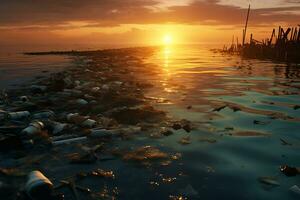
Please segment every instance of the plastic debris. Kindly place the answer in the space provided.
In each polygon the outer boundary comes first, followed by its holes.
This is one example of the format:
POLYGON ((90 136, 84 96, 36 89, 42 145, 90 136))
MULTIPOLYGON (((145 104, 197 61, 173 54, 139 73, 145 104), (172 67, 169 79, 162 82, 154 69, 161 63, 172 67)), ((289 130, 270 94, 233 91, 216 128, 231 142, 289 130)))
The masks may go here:
POLYGON ((227 105, 223 105, 219 107, 213 109, 213 112, 217 111, 218 112, 219 112, 227 107, 227 105))
POLYGON ((190 124, 187 124, 183 125, 182 130, 183 128, 186 132, 190 132, 192 129, 190 124))
POLYGON ((295 110, 296 110, 300 109, 300 105, 296 105, 292 108, 295 110))
POLYGON ((95 126, 97 122, 95 120, 89 119, 87 119, 81 123, 81 126, 85 127, 89 127, 90 128, 95 127, 95 126))
POLYGON ((99 138, 103 137, 106 137, 111 136, 117 133, 116 132, 115 130, 99 129, 92 129, 91 131, 90 129, 90 133, 89 136, 94 137, 101 137, 99 138))
POLYGON ((149 146, 146 146, 138 148, 136 150, 126 153, 123 157, 124 160, 140 161, 151 160, 155 160, 164 159, 168 158, 168 154, 165 153, 160 151, 159 149, 149 146))
POLYGON ((287 176, 295 176, 300 174, 300 168, 292 167, 291 167, 287 165, 282 165, 284 166, 280 166, 280 171, 287 176))
POLYGON ((259 177, 258 180, 260 182, 267 185, 274 186, 279 186, 280 184, 275 177, 271 177, 268 176, 264 177, 259 177))
POLYGON ((281 138, 280 139, 282 145, 287 145, 291 146, 292 144, 281 138))
POLYGON ((81 116, 77 113, 71 113, 67 115, 67 120, 78 125, 80 125, 84 127, 88 127, 91 128, 93 127, 98 123, 94 120, 88 118, 90 117, 86 116, 81 116))
POLYGON ((25 190, 27 194, 31 199, 36 200, 41 200, 46 198, 52 194, 53 185, 52 182, 39 171, 33 171, 28 175, 28 179, 25 186, 25 190))
POLYGON ((20 111, 18 112, 12 112, 8 113, 8 118, 13 120, 17 120, 25 118, 29 118, 30 116, 30 112, 28 111, 20 111))
POLYGON ((100 169, 99 169, 92 171, 90 174, 90 175, 100 177, 110 178, 114 179, 115 177, 114 172, 112 171, 107 171, 100 169))
POLYGON ((23 130, 22 129, 22 134, 30 136, 33 135, 40 133, 44 127, 44 126, 43 122, 37 121, 30 123, 28 127, 23 130))
POLYGON ((91 90, 91 92, 95 93, 99 92, 101 88, 99 87, 93 87, 91 90))
POLYGON ((29 88, 33 91, 31 92, 37 93, 41 93, 46 91, 47 90, 47 86, 39 85, 33 85, 29 88))
MULTIPOLYGON (((136 63, 137 67, 141 61, 133 57, 132 63, 122 61, 115 63, 110 58, 99 65, 94 59, 90 60, 87 65, 70 69, 35 80, 31 86, 9 91, 9 96, 5 93, 5 98, 0 97, 1 106, 0 119, 3 124, 0 128, 0 152, 10 152, 4 158, 12 156, 12 160, 4 160, 3 163, 26 171, 32 167, 37 166, 41 169, 52 166, 54 160, 63 161, 62 155, 73 155, 69 157, 72 164, 87 164, 115 159, 111 154, 110 143, 114 139, 127 139, 136 134, 150 134, 154 132, 167 136, 174 134, 168 122, 166 113, 155 108, 148 102, 141 89, 154 86, 141 80, 132 79, 129 69, 121 69, 124 62, 127 67, 136 63)), ((136 161, 142 164, 152 163, 158 166, 167 166, 182 156, 178 155, 171 156, 157 148, 150 146, 146 146, 119 153, 125 161, 136 161)), ((51 195, 53 185, 40 171, 30 173, 25 189, 26 196, 34 200, 54 200, 51 195)), ((91 198, 95 194, 87 188, 81 188, 68 179, 60 181, 61 185, 70 186, 77 199, 81 196, 75 195, 75 190, 91 193, 91 198)), ((97 169, 88 175, 109 178, 115 178, 113 171, 97 169)), ((58 172, 55 183, 59 182, 58 178, 62 165, 52 170, 54 176, 58 172)), ((180 122, 179 126, 187 131, 191 130, 185 123, 180 122)), ((173 182, 177 178, 166 177, 165 182, 173 182)), ((78 166, 70 165, 70 172, 76 170, 78 166)), ((66 162, 57 162, 58 166, 66 162)), ((12 180, 14 184, 20 180, 12 180)))
POLYGON ((26 96, 21 96, 20 99, 22 102, 28 102, 29 100, 30 99, 26 96))
POLYGON ((82 91, 74 89, 65 89, 62 91, 66 93, 64 94, 69 94, 73 96, 81 96, 83 94, 82 91))
POLYGON ((173 134, 173 132, 171 130, 164 127, 164 128, 161 129, 160 134, 164 135, 165 136, 169 136, 173 134))
POLYGON ((49 110, 49 111, 38 112, 38 113, 33 114, 32 118, 33 117, 35 119, 44 119, 42 118, 47 119, 54 117, 55 113, 54 112, 49 110))
POLYGON ((202 142, 215 143, 217 142, 217 140, 212 138, 200 138, 199 141, 202 142))
POLYGON ((53 141, 52 144, 53 145, 55 146, 60 145, 73 143, 85 141, 87 140, 87 137, 76 137, 78 138, 73 138, 62 140, 53 141))
POLYGON ((76 102, 77 104, 82 105, 87 105, 88 103, 89 102, 83 99, 77 99, 76 102))
POLYGON ((183 145, 187 145, 191 143, 190 138, 190 136, 185 136, 187 137, 182 137, 179 141, 179 143, 183 145))
POLYGON ((53 122, 52 125, 52 133, 55 135, 67 129, 68 127, 69 129, 69 124, 57 122, 53 122))
POLYGON ((78 113, 71 113, 66 116, 66 117, 68 121, 76 124, 80 124, 81 123, 87 119, 89 118, 87 117, 78 115, 80 114, 78 113))
POLYGON ((182 128, 181 124, 179 123, 174 123, 172 126, 172 127, 174 130, 178 130, 182 128))
POLYGON ((74 164, 90 164, 96 162, 98 158, 96 154, 92 152, 88 153, 83 155, 75 154, 71 156, 70 160, 71 160, 70 162, 74 164))
POLYGON ((295 185, 290 188, 288 189, 295 194, 300 195, 300 188, 296 185, 295 185))
POLYGON ((169 195, 169 199, 172 200, 188 200, 188 198, 180 195, 179 196, 173 195, 169 195))

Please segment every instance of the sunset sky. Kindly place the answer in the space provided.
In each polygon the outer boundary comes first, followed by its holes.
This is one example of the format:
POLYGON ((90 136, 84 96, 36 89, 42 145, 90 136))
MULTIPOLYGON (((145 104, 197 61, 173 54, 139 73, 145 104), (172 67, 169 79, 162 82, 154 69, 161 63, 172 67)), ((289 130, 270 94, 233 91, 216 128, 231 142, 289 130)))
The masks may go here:
POLYGON ((264 36, 269 36, 273 27, 284 26, 297 26, 300 22, 300 0, 294 0, 172 0, 2 0, 0 6, 0 43, 5 45, 64 44, 120 44, 129 45, 160 44, 168 34, 174 43, 220 43, 229 42, 233 34, 241 37, 243 27, 249 2, 251 2, 252 10, 249 23, 249 31, 254 33, 255 38, 259 39, 264 36))

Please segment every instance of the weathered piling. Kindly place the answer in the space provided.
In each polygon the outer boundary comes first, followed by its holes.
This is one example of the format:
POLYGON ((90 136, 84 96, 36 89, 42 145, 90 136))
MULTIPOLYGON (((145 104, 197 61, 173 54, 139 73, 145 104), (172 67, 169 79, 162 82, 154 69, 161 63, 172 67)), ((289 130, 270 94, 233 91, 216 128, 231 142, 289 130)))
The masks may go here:
POLYGON ((242 44, 240 45, 237 40, 236 46, 233 41, 235 37, 233 37, 231 46, 228 48, 224 45, 222 52, 232 54, 237 54, 247 58, 268 59, 290 62, 300 62, 300 24, 298 24, 298 27, 289 27, 285 30, 279 25, 277 36, 276 35, 276 31, 274 28, 272 31, 271 37, 263 39, 261 41, 254 39, 252 32, 250 35, 250 42, 246 44, 246 37, 251 6, 249 5, 246 18, 245 27, 243 30, 242 44))
POLYGON ((289 27, 285 29, 279 26, 277 34, 275 29, 273 29, 270 38, 266 38, 259 41, 255 39, 251 32, 250 37, 249 43, 245 43, 244 45, 238 43, 234 44, 232 43, 228 49, 225 45, 222 51, 224 53, 241 55, 243 57, 247 58, 264 59, 268 59, 280 61, 293 62, 300 62, 300 27, 289 27))
POLYGON ((237 53, 244 57, 251 58, 265 59, 269 59, 281 61, 296 62, 300 62, 300 34, 297 27, 288 27, 286 30, 281 27, 279 27, 276 39, 276 32, 274 28, 273 30, 270 39, 267 38, 260 41, 254 39, 251 33, 250 43, 245 44, 237 53), (274 37, 275 41, 273 42, 274 37))

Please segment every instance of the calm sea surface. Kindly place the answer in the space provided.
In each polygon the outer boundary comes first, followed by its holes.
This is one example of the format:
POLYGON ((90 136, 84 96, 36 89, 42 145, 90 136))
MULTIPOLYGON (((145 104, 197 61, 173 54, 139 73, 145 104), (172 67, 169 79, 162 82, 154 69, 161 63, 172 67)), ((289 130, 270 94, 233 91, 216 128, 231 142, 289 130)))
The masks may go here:
MULTIPOLYGON (((279 165, 300 166, 300 95, 300 66, 296 64, 286 64, 255 60, 243 60, 239 57, 218 54, 211 52, 209 46, 168 46, 160 49, 152 56, 144 61, 150 65, 156 65, 160 67, 159 73, 151 77, 144 77, 153 83, 154 87, 147 92, 146 96, 157 100, 156 107, 168 112, 169 116, 176 119, 185 119, 191 121, 195 129, 189 133, 182 130, 176 131, 173 135, 159 139, 151 139, 142 136, 134 140, 124 141, 120 145, 135 147, 150 145, 171 153, 180 153, 183 157, 177 162, 173 162, 169 166, 150 169, 139 167, 117 160, 109 162, 104 162, 102 167, 114 170, 117 177, 114 183, 120 190, 120 199, 169 199, 170 195, 184 196, 188 199, 234 199, 285 200, 300 198, 290 193, 289 188, 296 184, 300 185, 300 177, 287 177, 279 172, 279 165), (257 179, 261 177, 267 177, 278 182, 280 186, 275 186, 263 184, 257 179), (190 144, 184 146, 178 142, 183 137, 190 137, 190 144), (159 186, 152 187, 151 182, 158 182, 159 186), (289 143, 284 145, 282 141, 289 143)), ((54 71, 63 69, 66 65, 70 65, 70 59, 58 56, 27 56, 12 54, 0 55, 0 88, 4 88, 23 79, 30 78, 34 75, 39 75, 45 70, 54 71)))
POLYGON ((69 58, 61 56, 34 56, 24 55, 18 52, 10 53, 6 53, 0 52, 0 89, 9 89, 27 82, 38 76, 44 76, 50 73, 57 72, 67 68, 67 67, 71 66, 71 62, 69 58))
MULTIPOLYGON (((300 65, 276 63, 268 61, 254 60, 243 60, 239 57, 217 54, 210 51, 211 46, 182 46, 178 47, 170 46, 159 50, 145 62, 161 66, 160 74, 145 78, 156 86, 146 94, 152 98, 157 99, 157 108, 164 110, 173 118, 190 120, 197 129, 189 133, 182 131, 176 131, 173 135, 156 140, 142 139, 134 145, 139 146, 146 144, 155 146, 170 152, 177 152, 182 154, 182 159, 177 163, 172 163, 169 167, 155 170, 156 176, 149 175, 142 169, 126 172, 122 172, 128 177, 128 197, 132 198, 136 195, 144 199, 167 199, 168 195, 182 195, 190 199, 262 199, 283 200, 300 198, 290 193, 289 188, 296 184, 300 184, 300 177, 287 177, 278 170, 280 165, 300 166, 300 109, 296 106, 300 104, 300 65), (160 181, 161 186, 153 190, 147 188, 148 177, 152 180, 160 181), (278 182, 281 186, 274 186, 263 184, 258 180, 263 177, 278 182), (191 144, 183 145, 178 142, 183 137, 190 137, 191 144), (162 183, 161 177, 171 177, 175 178, 170 184, 162 183), (290 144, 284 145, 282 140, 290 144), (142 177, 147 177, 144 182, 142 177), (138 186, 134 183, 139 182, 138 186)), ((123 145, 134 146, 133 141, 123 145)))

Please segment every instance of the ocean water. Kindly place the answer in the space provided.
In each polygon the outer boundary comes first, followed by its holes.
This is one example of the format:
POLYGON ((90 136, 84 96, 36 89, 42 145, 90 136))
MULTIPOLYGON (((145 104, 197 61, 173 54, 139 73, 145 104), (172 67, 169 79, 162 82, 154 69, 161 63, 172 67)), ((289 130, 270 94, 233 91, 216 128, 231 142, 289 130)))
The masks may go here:
POLYGON ((167 46, 160 49, 152 56, 144 61, 150 65, 157 65, 160 69, 155 75, 144 78, 153 84, 154 88, 146 92, 147 96, 153 99, 157 99, 155 106, 159 109, 166 111, 170 117, 180 120, 185 119, 191 121, 195 127, 189 134, 182 130, 175 131, 173 135, 157 139, 140 138, 134 141, 122 142, 124 146, 137 147, 144 145, 151 145, 170 153, 180 153, 182 157, 179 162, 174 162, 168 166, 148 170, 141 168, 134 168, 122 165, 116 171, 126 177, 126 191, 122 199, 167 199, 174 196, 190 199, 255 199, 264 200, 268 199, 277 200, 298 199, 298 196, 289 191, 290 187, 299 183, 300 177, 287 177, 278 170, 281 165, 300 166, 299 152, 300 144, 300 109, 296 109, 300 102, 299 90, 300 86, 300 66, 296 64, 275 63, 271 61, 253 60, 244 60, 237 56, 231 55, 224 55, 210 51, 211 46, 167 46), (258 181, 264 176, 277 182, 280 186, 268 185, 258 181), (191 143, 183 146, 179 141, 184 137, 189 137, 191 143), (160 185, 154 188, 149 185, 151 181, 157 181, 160 185), (166 183, 162 177, 169 177, 172 181, 166 183), (291 145, 284 145, 283 140, 291 145))
POLYGON ((17 86, 21 86, 21 85, 30 81, 37 77, 42 76, 46 76, 52 73, 56 72, 61 71, 72 65, 72 62, 70 58, 62 56, 49 55, 43 56, 35 56, 25 55, 20 51, 12 51, 9 53, 0 51, 0 90, 7 89, 11 89, 17 86))
MULTIPOLYGON (((146 91, 146 96, 153 99, 156 108, 166 111, 171 118, 180 120, 185 119, 191 121, 195 129, 188 133, 183 130, 174 131, 173 135, 156 139, 143 136, 138 136, 132 140, 116 142, 119 147, 133 148, 151 145, 171 154, 181 155, 181 158, 166 166, 159 166, 146 167, 125 162, 117 159, 101 163, 100 168, 114 171, 116 178, 112 181, 107 182, 103 185, 110 190, 117 187, 119 192, 118 199, 128 199, 133 200, 171 199, 176 196, 180 199, 197 199, 264 200, 268 199, 277 200, 291 200, 300 198, 288 190, 294 185, 300 184, 300 176, 288 177, 282 174, 279 169, 280 165, 300 166, 299 152, 300 148, 300 109, 296 106, 300 104, 299 92, 300 86, 300 66, 296 64, 276 63, 271 61, 253 60, 244 60, 237 56, 231 55, 224 55, 210 51, 213 46, 168 46, 157 49, 152 56, 145 59, 146 65, 155 65, 159 70, 151 76, 143 77, 155 86, 146 91), (278 186, 263 184, 258 179, 262 177, 268 177, 278 182, 278 186), (184 137, 190 137, 190 144, 183 145, 179 142, 184 137), (281 140, 286 141, 290 145, 284 145, 281 140)), ((72 63, 72 59, 60 56, 26 56, 19 54, 12 54, 10 60, 8 55, 0 57, 0 87, 5 88, 16 83, 21 84, 41 74, 46 70, 53 71, 61 70, 72 63)), ((48 174, 55 176, 57 171, 75 173, 76 169, 61 166, 51 167, 48 174)), ((92 189, 99 189, 100 181, 95 180, 92 189)))

